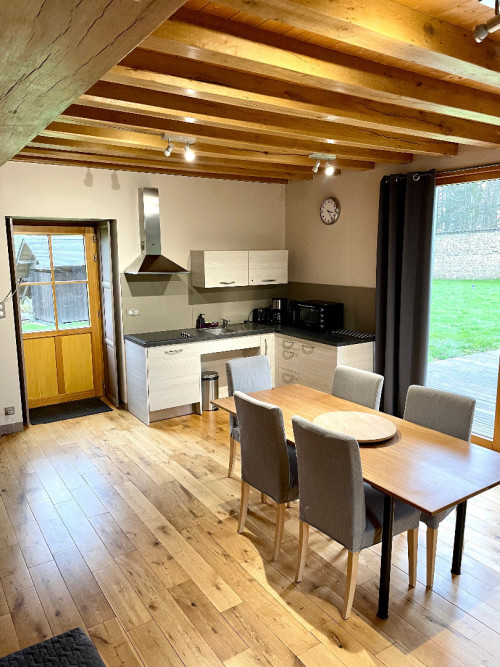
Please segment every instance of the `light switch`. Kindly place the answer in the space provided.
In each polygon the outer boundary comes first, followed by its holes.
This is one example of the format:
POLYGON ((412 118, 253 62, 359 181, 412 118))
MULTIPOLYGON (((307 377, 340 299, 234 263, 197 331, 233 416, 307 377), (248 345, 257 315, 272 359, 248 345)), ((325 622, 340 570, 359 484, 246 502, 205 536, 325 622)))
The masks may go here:
POLYGON ((131 317, 141 316, 140 315, 140 311, 137 309, 128 309, 127 311, 127 315, 131 317))

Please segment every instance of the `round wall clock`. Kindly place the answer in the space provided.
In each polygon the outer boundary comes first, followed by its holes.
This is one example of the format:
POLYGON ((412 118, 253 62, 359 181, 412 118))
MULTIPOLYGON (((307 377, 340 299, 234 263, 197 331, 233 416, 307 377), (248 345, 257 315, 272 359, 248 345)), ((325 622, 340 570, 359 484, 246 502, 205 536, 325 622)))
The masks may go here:
POLYGON ((320 209, 320 216, 323 223, 327 225, 331 225, 337 222, 339 218, 341 209, 339 201, 336 197, 327 197, 322 203, 320 209))

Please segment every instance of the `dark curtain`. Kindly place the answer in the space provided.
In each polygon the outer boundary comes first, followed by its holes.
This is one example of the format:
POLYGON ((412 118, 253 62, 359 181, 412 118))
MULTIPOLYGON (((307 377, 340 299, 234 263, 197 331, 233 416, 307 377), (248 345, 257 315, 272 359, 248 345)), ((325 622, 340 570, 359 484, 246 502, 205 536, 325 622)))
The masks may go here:
POLYGON ((424 384, 427 361, 432 253, 434 196, 435 188, 435 170, 431 171, 387 176, 382 179, 380 189, 377 259, 376 318, 376 371, 385 377, 383 400, 383 409, 386 413, 398 416, 403 415, 407 389, 412 384, 424 384))

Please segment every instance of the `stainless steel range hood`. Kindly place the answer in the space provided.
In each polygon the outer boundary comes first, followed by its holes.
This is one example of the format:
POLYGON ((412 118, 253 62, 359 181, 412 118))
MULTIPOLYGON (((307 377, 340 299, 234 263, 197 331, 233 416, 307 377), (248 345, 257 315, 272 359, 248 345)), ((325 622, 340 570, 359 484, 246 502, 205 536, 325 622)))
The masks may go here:
POLYGON ((145 187, 138 190, 139 196, 139 221, 141 253, 126 269, 124 273, 130 275, 163 275, 189 273, 189 271, 161 254, 161 235, 159 209, 159 194, 158 189, 145 187))

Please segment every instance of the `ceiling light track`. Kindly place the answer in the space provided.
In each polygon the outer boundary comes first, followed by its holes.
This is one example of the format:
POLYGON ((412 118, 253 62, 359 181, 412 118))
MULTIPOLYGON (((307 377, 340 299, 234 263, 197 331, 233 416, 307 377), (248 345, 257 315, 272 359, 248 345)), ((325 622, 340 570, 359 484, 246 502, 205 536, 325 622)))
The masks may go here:
POLYGON ((329 177, 333 175, 337 176, 341 175, 341 169, 336 167, 332 164, 336 159, 337 156, 335 154, 323 153, 311 153, 308 157, 315 161, 312 171, 314 174, 318 173, 320 167, 323 160, 325 163, 325 167, 324 171, 325 175, 329 177))
POLYGON ((184 159, 189 162, 194 162, 196 155, 191 146, 196 143, 196 139, 197 138, 177 135, 169 135, 165 134, 161 136, 163 140, 168 142, 164 152, 165 157, 170 157, 175 148, 175 144, 184 144, 184 159))

